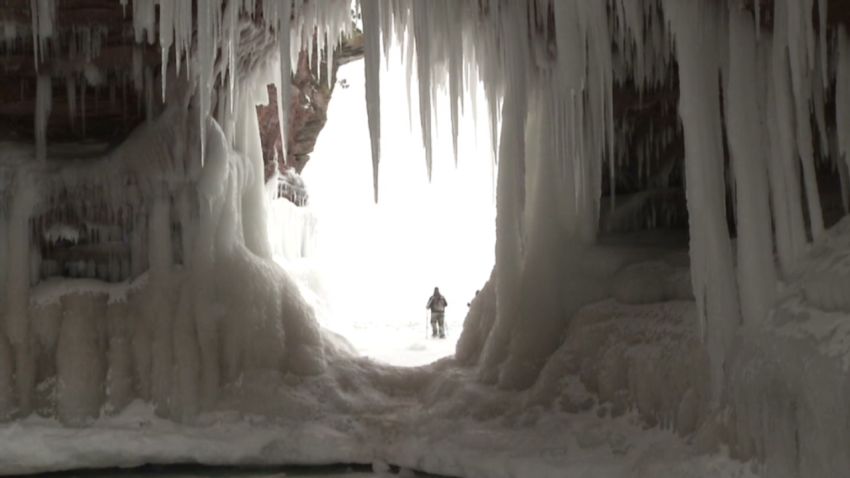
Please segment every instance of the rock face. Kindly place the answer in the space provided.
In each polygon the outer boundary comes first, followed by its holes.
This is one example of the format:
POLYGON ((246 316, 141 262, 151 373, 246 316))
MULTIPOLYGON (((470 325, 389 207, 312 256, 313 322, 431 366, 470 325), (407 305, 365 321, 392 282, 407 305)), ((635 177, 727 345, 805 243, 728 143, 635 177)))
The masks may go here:
POLYGON ((346 41, 334 55, 333 77, 328 81, 326 62, 316 63, 317 54, 312 55, 312 62, 304 51, 299 56, 297 72, 293 75, 288 120, 286 161, 283 160, 278 115, 277 94, 274 85, 269 85, 269 105, 257 107, 267 180, 274 172, 276 166, 280 172, 291 168, 300 173, 309 160, 319 134, 327 119, 327 110, 336 81, 336 72, 339 66, 363 56, 362 34, 346 41))

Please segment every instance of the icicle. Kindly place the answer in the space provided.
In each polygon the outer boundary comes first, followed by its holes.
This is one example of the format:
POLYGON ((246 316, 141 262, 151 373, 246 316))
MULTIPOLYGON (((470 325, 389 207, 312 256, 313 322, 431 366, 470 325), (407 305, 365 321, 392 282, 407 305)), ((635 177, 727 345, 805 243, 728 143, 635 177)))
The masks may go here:
POLYGON ((175 37, 175 51, 176 71, 179 75, 181 66, 181 58, 185 59, 187 77, 191 74, 190 71, 192 44, 192 40, 194 31, 192 6, 194 2, 180 1, 174 1, 174 11, 175 17, 174 21, 175 37))
MULTIPOLYGON (((174 42, 174 27, 176 4, 180 0, 158 0, 159 4, 159 41, 161 52, 161 79, 162 101, 165 102, 166 88, 167 70, 169 54, 171 46, 174 42)), ((175 56, 180 56, 178 51, 175 56)))
POLYGON ((154 44, 155 22, 155 0, 133 0, 133 15, 134 37, 136 43, 142 43, 146 40, 150 44, 154 44))
POLYGON ((146 66, 144 70, 144 90, 145 112, 145 117, 148 122, 152 121, 154 116, 154 94, 153 90, 154 86, 153 72, 150 66, 146 66))
POLYGON ((820 68, 823 89, 829 89, 828 61, 828 55, 827 51, 828 47, 827 40, 827 27, 828 5, 826 0, 818 0, 819 30, 819 40, 818 49, 820 53, 820 68))
MULTIPOLYGON (((334 65, 334 49, 337 43, 329 38, 326 45, 326 78, 328 89, 330 89, 333 87, 334 77, 333 73, 334 65)), ((332 32, 328 32, 329 35, 332 32)))
POLYGON ((836 127, 838 146, 839 158, 843 158, 845 164, 850 172, 850 39, 844 26, 839 27, 837 51, 836 96, 836 127))
POLYGON ((811 73, 813 69, 815 57, 815 48, 814 33, 810 14, 812 0, 786 0, 788 11, 784 2, 776 2, 775 23, 783 18, 787 20, 787 43, 796 121, 796 135, 798 151, 802 165, 805 190, 812 236, 816 240, 824 234, 825 228, 816 179, 810 117, 811 91, 811 73))
POLYGON ((374 201, 378 203, 380 148, 380 62, 381 58, 380 41, 380 18, 381 14, 379 0, 361 0, 364 40, 365 62, 366 99, 368 122, 371 145, 374 195, 374 201))
POLYGON ((432 107, 431 96, 431 45, 429 35, 431 30, 430 11, 427 2, 413 2, 414 37, 416 44, 417 68, 419 91, 419 105, 423 144, 425 149, 426 166, 429 182, 432 176, 432 125, 431 111, 432 107))
MULTIPOLYGON (((817 77, 812 81, 811 102, 813 114, 817 128, 820 150, 822 157, 828 157, 829 143, 828 132, 826 120, 826 100, 827 92, 825 91, 824 82, 820 81, 821 69, 816 67, 812 72, 817 77)), ((815 59, 819 65, 823 59, 818 55, 815 59)), ((821 48, 820 43, 817 48, 821 48)))
POLYGON ((292 15, 291 2, 282 2, 278 11, 278 28, 279 67, 280 81, 277 87, 278 118, 283 158, 284 163, 289 162, 288 153, 289 106, 291 97, 292 57, 291 33, 292 29, 291 20, 292 15))
POLYGON ((38 160, 46 161, 46 133, 48 121, 52 107, 52 84, 51 77, 46 74, 38 75, 35 118, 36 156, 38 160))
POLYGON ((85 81, 81 81, 79 86, 81 91, 80 109, 81 125, 81 132, 84 137, 86 134, 86 128, 87 122, 86 109, 87 105, 86 101, 87 91, 87 86, 85 81))
POLYGON ((138 45, 134 45, 132 51, 132 60, 131 64, 132 72, 132 77, 134 88, 137 93, 142 93, 144 86, 144 64, 142 54, 142 49, 138 45))
MULTIPOLYGON (((787 48, 787 32, 783 29, 778 29, 774 32, 771 47, 770 78, 768 92, 766 119, 768 123, 769 141, 772 151, 768 163, 769 171, 771 175, 771 190, 778 256, 783 274, 787 276, 806 247, 805 229, 802 209, 799 170, 797 159, 794 129, 794 107, 792 103, 792 89, 790 84, 787 48)), ((782 2, 776 2, 777 21, 784 22, 785 9, 781 8, 782 2)))
POLYGON ((463 2, 453 2, 446 4, 452 6, 448 11, 447 25, 449 38, 448 53, 449 57, 448 66, 449 96, 451 121, 453 153, 456 167, 458 160, 459 113, 459 107, 462 103, 463 65, 463 49, 456 46, 462 45, 461 26, 458 21, 462 13, 459 9, 463 7, 463 2))
POLYGON ((214 22, 215 16, 213 3, 220 9, 220 2, 202 2, 198 7, 198 19, 197 50, 199 57, 199 63, 196 74, 198 85, 199 122, 201 157, 201 164, 204 164, 206 140, 206 129, 211 107, 211 98, 214 78, 213 71, 216 51, 217 47, 214 36, 214 22))
MULTIPOLYGON (((239 45, 240 35, 238 29, 238 17, 239 13, 237 8, 238 0, 231 0, 227 5, 225 12, 225 17, 227 21, 225 32, 226 36, 224 48, 227 58, 227 77, 228 109, 229 115, 233 115, 233 109, 235 101, 234 92, 238 75, 236 64, 237 52, 239 45)), ((273 19, 278 16, 269 17, 273 19)))
MULTIPOLYGON (((412 85, 414 61, 415 49, 415 42, 412 33, 408 33, 407 47, 401 49, 402 51, 407 50, 403 61, 405 64, 406 92, 407 105, 412 105, 412 85)), ((413 129, 412 108, 408 108, 408 113, 409 127, 412 132, 413 129)), ((496 153, 494 148, 494 157, 496 153)))
MULTIPOLYGON (((381 25, 379 30, 382 35, 383 55, 386 62, 386 66, 388 67, 389 54, 393 39, 394 28, 393 21, 394 17, 393 6, 393 1, 384 1, 381 5, 380 11, 381 19, 380 18, 381 25)), ((398 43, 403 46, 403 44, 400 40, 398 43)))
POLYGON ((76 81, 74 75, 70 75, 66 77, 66 93, 68 104, 68 108, 69 120, 72 131, 75 124, 77 111, 76 92, 76 81))
POLYGON ((39 64, 45 60, 46 50, 46 42, 53 34, 53 25, 55 17, 55 0, 30 0, 32 29, 34 61, 37 72, 39 64))

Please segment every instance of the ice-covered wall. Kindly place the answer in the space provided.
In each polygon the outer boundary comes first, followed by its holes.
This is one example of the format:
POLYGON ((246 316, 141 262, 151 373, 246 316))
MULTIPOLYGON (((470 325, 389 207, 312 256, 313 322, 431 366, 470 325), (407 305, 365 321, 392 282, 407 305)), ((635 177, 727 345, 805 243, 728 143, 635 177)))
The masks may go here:
POLYGON ((79 163, 33 161, 31 149, 22 153, 24 163, 7 171, 8 188, 4 188, 4 246, 3 354, 2 394, 3 416, 20 416, 36 410, 71 424, 82 424, 106 411, 118 411, 134 397, 152 401, 163 415, 188 420, 215 403, 218 390, 241 376, 264 371, 314 374, 324 369, 324 350, 315 319, 290 279, 270 258, 263 206, 265 194, 258 133, 250 88, 239 92, 246 112, 233 128, 244 138, 254 138, 254 143, 236 141, 241 151, 234 150, 216 121, 208 120, 204 167, 200 167, 197 130, 181 108, 168 108, 156 121, 137 130, 124 144, 100 158, 79 163), (116 230, 87 243, 88 257, 102 257, 102 262, 88 264, 96 279, 47 278, 47 268, 30 245, 40 244, 47 225, 61 224, 56 205, 77 224, 116 230), (121 254, 121 244, 130 244, 126 254, 121 254))
MULTIPOLYGON (((223 389, 253 374, 316 374, 324 370, 326 347, 313 313, 286 272, 273 262, 266 222, 266 193, 256 105, 268 102, 266 84, 279 82, 279 50, 269 47, 277 37, 246 22, 239 12, 245 6, 232 1, 224 11, 202 4, 200 48, 214 48, 194 61, 188 50, 182 52, 192 68, 212 68, 206 77, 189 77, 173 63, 164 62, 161 82, 144 84, 162 88, 162 105, 119 146, 105 149, 46 143, 42 128, 35 146, 8 142, 0 154, 0 263, 2 270, 0 361, 0 414, 4 418, 24 417, 34 411, 72 425, 84 425, 101 414, 118 412, 134 398, 152 402, 160 415, 186 421, 215 406, 223 389), (238 53, 234 38, 244 42, 247 52, 238 53)), ((194 27, 171 20, 162 5, 159 33, 165 59, 173 33, 178 39, 194 27)), ((153 36, 153 2, 134 2, 134 21, 139 30, 153 36)), ((347 10, 334 19, 320 18, 314 6, 295 15, 298 21, 340 25, 340 32, 350 28, 347 10)), ((36 126, 43 123, 50 107, 50 81, 40 82, 36 126)), ((305 34, 305 46, 314 40, 305 34)))

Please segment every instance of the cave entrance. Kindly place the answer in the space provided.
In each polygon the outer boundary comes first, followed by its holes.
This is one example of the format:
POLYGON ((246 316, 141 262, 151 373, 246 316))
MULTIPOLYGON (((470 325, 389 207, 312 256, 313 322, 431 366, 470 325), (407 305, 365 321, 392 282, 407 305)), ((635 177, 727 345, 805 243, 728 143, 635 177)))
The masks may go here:
MULTIPOLYGON (((495 167, 483 91, 466 92, 460 123, 457 166, 454 159, 448 94, 434 98, 433 173, 429 183, 417 108, 410 111, 397 105, 408 104, 405 65, 392 59, 381 72, 382 150, 380 168, 380 203, 374 203, 369 132, 367 124, 363 59, 340 66, 325 126, 302 176, 310 199, 307 205, 296 209, 286 201, 272 201, 272 229, 277 232, 278 258, 298 278, 305 296, 316 308, 321 324, 347 338, 362 354, 393 365, 416 366, 453 354, 470 302, 489 276, 494 263, 495 225, 495 167), (446 313, 447 337, 443 340, 430 338, 425 304, 437 285, 449 303, 446 313), (471 107, 472 94, 478 95, 476 108, 471 107)), ((415 73, 410 87, 414 96, 418 90, 415 73)), ((397 52, 389 58, 401 59, 397 52)))

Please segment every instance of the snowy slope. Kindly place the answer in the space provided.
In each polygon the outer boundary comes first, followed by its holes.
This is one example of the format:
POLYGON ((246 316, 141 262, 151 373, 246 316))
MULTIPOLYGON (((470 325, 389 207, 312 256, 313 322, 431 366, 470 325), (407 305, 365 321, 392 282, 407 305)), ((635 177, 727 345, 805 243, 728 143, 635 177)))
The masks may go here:
POLYGON ((730 420, 729 443, 740 457, 756 456, 764 460, 767 476, 794 476, 787 473, 797 473, 801 476, 840 476, 850 467, 850 458, 846 452, 850 437, 846 424, 849 418, 846 403, 850 388, 847 372, 850 367, 850 309, 847 305, 850 249, 850 221, 846 218, 814 243, 789 280, 777 290, 778 299, 764 327, 750 327, 741 333, 730 379, 731 406, 735 413, 730 420))

